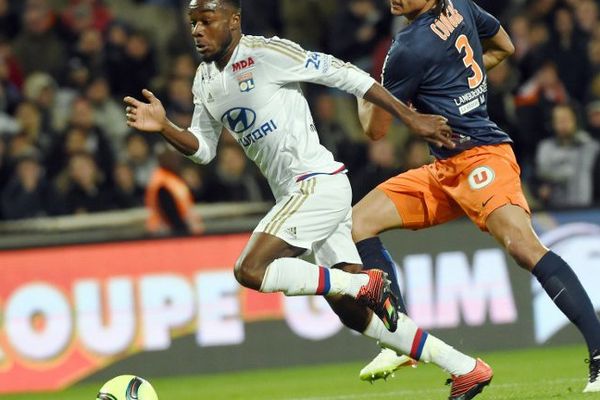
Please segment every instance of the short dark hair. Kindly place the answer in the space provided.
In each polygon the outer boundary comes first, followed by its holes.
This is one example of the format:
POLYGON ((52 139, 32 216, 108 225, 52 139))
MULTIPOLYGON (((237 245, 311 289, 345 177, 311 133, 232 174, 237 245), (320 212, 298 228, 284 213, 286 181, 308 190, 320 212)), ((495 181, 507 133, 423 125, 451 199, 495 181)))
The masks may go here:
POLYGON ((242 5, 242 0, 221 0, 222 2, 227 4, 239 11, 241 11, 242 5))
POLYGON ((446 9, 448 5, 447 0, 438 0, 435 8, 434 11, 437 16, 439 16, 443 13, 446 13, 446 9))

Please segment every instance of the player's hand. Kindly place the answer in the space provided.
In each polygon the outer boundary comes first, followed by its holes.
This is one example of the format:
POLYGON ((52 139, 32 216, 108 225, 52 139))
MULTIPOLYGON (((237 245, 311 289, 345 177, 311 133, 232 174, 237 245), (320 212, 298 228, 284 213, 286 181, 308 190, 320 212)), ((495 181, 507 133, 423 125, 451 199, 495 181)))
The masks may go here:
POLYGON ((411 123, 409 127, 415 134, 437 147, 445 147, 451 149, 455 148, 455 143, 451 141, 452 135, 452 131, 449 125, 447 124, 448 120, 441 116, 415 113, 415 116, 411 119, 411 123))
POLYGON ((124 101, 127 105, 126 110, 127 124, 128 126, 142 131, 151 132, 158 132, 162 130, 166 120, 166 112, 161 102, 155 97, 153 93, 146 89, 142 89, 142 93, 149 103, 142 102, 132 97, 128 96, 124 98, 124 101))

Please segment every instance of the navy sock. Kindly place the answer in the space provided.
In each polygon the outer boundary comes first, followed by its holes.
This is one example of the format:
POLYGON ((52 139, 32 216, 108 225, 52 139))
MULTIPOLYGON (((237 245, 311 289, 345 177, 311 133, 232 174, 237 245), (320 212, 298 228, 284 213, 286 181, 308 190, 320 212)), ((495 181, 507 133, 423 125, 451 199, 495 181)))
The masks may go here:
POLYGON ((532 272, 536 277, 549 296, 558 307, 578 328, 584 337, 590 352, 600 349, 600 323, 590 299, 577 277, 569 265, 560 257, 551 251, 548 251, 536 265, 532 272))
POLYGON ((392 290, 398 299, 399 311, 405 314, 407 313, 406 306, 399 287, 396 270, 396 266, 390 255, 383 245, 379 237, 373 237, 361 241, 356 244, 365 269, 378 269, 382 270, 388 274, 392 283, 392 290))

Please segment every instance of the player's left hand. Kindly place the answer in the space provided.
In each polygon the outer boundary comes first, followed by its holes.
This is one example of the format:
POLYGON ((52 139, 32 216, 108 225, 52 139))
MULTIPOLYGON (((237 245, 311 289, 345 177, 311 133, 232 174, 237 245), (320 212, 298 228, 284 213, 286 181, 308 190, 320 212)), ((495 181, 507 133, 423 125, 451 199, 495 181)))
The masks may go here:
POLYGON ((415 113, 415 116, 411 120, 409 127, 415 134, 437 147, 445 147, 451 149, 456 147, 455 143, 451 140, 452 136, 452 130, 447 123, 449 121, 444 117, 437 115, 432 115, 415 113))

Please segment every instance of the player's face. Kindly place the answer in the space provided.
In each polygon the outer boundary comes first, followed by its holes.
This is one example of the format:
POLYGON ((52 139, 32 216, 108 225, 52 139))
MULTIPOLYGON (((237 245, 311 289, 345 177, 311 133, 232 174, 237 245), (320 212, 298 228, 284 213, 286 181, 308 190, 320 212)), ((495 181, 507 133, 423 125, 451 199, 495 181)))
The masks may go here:
POLYGON ((391 9, 391 13, 396 16, 405 16, 411 19, 411 16, 415 16, 421 13, 423 9, 432 3, 435 3, 435 1, 429 0, 390 0, 391 9))
POLYGON ((193 0, 190 2, 189 15, 193 37, 197 51, 199 52, 203 60, 207 62, 218 61, 227 53, 232 43, 234 30, 239 27, 240 15, 236 13, 230 8, 224 5, 218 0, 193 0))

